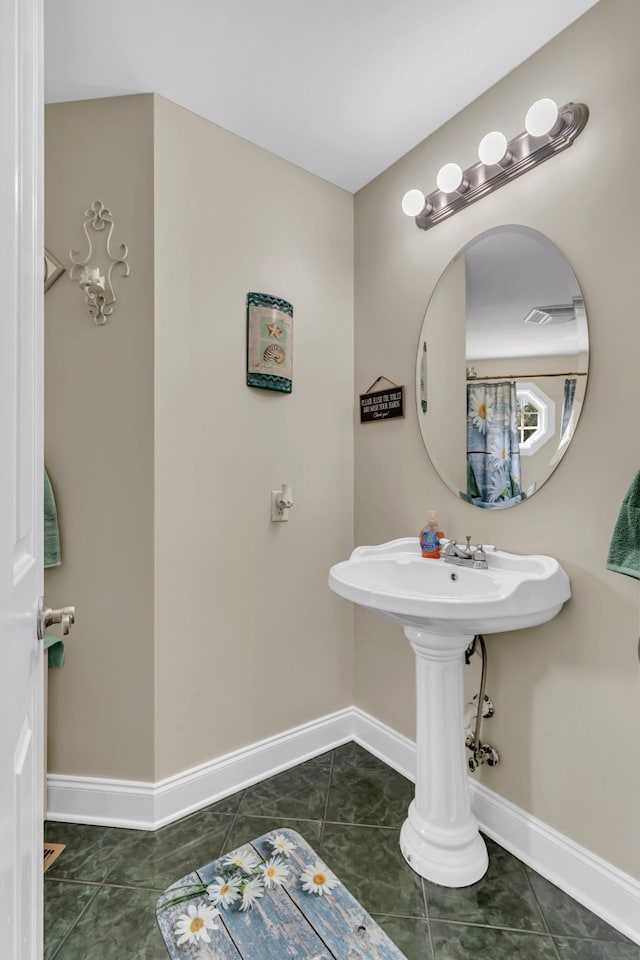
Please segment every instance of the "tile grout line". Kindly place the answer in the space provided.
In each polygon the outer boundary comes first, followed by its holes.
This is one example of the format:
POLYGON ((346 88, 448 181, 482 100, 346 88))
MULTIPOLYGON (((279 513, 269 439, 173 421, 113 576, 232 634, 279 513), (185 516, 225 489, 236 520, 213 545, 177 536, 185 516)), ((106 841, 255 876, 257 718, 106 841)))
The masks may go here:
POLYGON ((557 960, 561 960, 556 942, 549 928, 545 914, 532 884, 529 872, 523 864, 522 869, 526 878, 527 885, 533 897, 534 903, 536 904, 544 926, 551 940, 552 948, 554 954, 557 960))
MULTIPOLYGON (((271 820, 278 819, 278 815, 268 814, 259 814, 252 812, 246 812, 239 814, 241 816, 253 819, 260 819, 271 820)), ((302 823, 320 823, 322 822, 321 818, 309 818, 294 816, 283 816, 281 819, 294 821, 302 823)))
POLYGON ((163 889, 144 885, 139 886, 130 884, 120 883, 111 883, 105 880, 101 886, 111 889, 123 889, 133 891, 140 891, 158 894, 160 897, 168 888, 163 889))
MULTIPOLYGON (((595 943, 609 945, 635 946, 632 941, 630 944, 619 941, 604 941, 597 938, 582 937, 568 934, 553 934, 548 931, 532 930, 528 928, 519 928, 480 923, 473 921, 452 919, 444 917, 435 917, 432 921, 449 925, 469 927, 515 933, 530 936, 564 939, 579 943, 595 943)), ((424 922, 426 918, 408 914, 399 914, 385 913, 378 910, 371 913, 371 915, 393 919, 400 919, 415 920, 424 922)))
MULTIPOLYGON (((564 939, 580 943, 593 943, 609 945, 630 945, 617 941, 605 941, 594 938, 580 937, 576 935, 562 934, 552 934, 551 932, 543 930, 534 930, 527 928, 519 928, 481 923, 472 921, 451 919, 443 917, 433 918, 434 922, 438 922, 458 926, 465 926, 520 934, 531 936, 564 939)), ((404 918, 404 915, 380 914, 382 916, 386 916, 404 918)), ((406 919, 422 919, 420 918, 412 918, 407 916, 406 919)))
POLYGON ((45 883, 53 882, 62 883, 77 884, 93 886, 100 886, 105 881, 95 881, 62 877, 47 877, 45 883))
MULTIPOLYGON (((325 822, 331 825, 343 826, 362 827, 399 832, 401 825, 393 826, 378 824, 359 823, 348 821, 341 821, 318 818, 315 819, 296 816, 287 816, 282 819, 296 820, 301 823, 320 823, 325 822)), ((249 811, 241 815, 257 819, 274 819, 278 818, 270 814, 260 814, 249 811)))
POLYGON ((328 812, 330 796, 332 784, 335 756, 335 751, 331 751, 331 757, 329 771, 328 783, 323 814, 321 821, 321 825, 318 854, 321 856, 323 844, 328 812))
POLYGON ((427 919, 427 931, 429 943, 431 951, 432 960, 435 960, 435 949, 433 943, 433 939, 431 925, 431 921, 429 909, 428 894, 427 896, 425 878, 421 877, 423 895, 425 910, 425 915, 427 919))
MULTIPOLYGON (((435 917, 432 921, 452 925, 470 927, 522 934, 528 936, 545 937, 549 938, 552 935, 543 930, 532 930, 528 928, 519 928, 489 924, 485 924, 472 921, 451 919, 443 917, 435 917)), ((581 938, 572 938, 581 941, 582 942, 581 938)))
POLYGON ((231 834, 240 815, 241 807, 247 791, 245 789, 241 794, 236 811, 231 821, 229 828, 224 836, 224 839, 219 853, 217 859, 225 853, 227 842, 231 834))
POLYGON ((390 914, 379 910, 371 911, 371 916, 377 916, 392 919, 405 919, 414 920, 422 922, 426 922, 426 918, 424 916, 420 916, 408 914, 390 914))
POLYGON ((402 825, 396 826, 391 826, 380 824, 374 824, 360 823, 348 821, 338 821, 326 820, 328 824, 340 826, 363 827, 371 829, 375 829, 399 832, 402 825))
POLYGON ((51 956, 49 960, 55 960, 55 958, 63 947, 85 913, 97 897, 105 882, 101 882, 97 886, 95 891, 73 922, 63 937, 51 956))

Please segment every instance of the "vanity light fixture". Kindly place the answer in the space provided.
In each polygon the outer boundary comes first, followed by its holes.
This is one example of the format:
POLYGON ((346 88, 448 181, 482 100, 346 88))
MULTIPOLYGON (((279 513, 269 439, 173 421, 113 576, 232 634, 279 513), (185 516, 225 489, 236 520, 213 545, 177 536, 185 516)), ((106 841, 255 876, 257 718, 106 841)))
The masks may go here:
POLYGON ((548 98, 544 98, 535 102, 527 112, 525 120, 525 128, 527 133, 532 136, 537 137, 543 136, 551 133, 558 123, 559 115, 559 110, 554 100, 548 98))
POLYGON ((423 192, 417 189, 410 189, 404 196, 402 200, 402 206, 403 212, 409 216, 416 216, 421 213, 425 206, 425 198, 423 192))
POLYGON ((508 142, 506 136, 499 131, 492 131, 484 136, 479 145, 478 150, 478 156, 481 163, 488 166, 499 164, 504 165, 511 162, 512 157, 508 149, 508 142))
POLYGON ((113 275, 114 267, 119 266, 124 277, 129 275, 130 269, 126 259, 128 255, 128 246, 121 242, 119 255, 114 255, 111 249, 111 239, 114 228, 113 216, 100 200, 96 200, 84 213, 85 219, 83 227, 88 244, 88 251, 83 259, 77 251, 70 249, 70 257, 73 264, 69 274, 71 279, 77 282, 84 295, 89 315, 98 326, 104 324, 111 315, 117 298, 113 284, 113 275), (96 233, 106 232, 103 257, 95 257, 90 229, 96 233))
POLYGON ((437 184, 440 191, 447 194, 455 193, 456 192, 461 193, 468 189, 468 182, 464 177, 461 167, 455 163, 446 163, 439 171, 437 177, 437 184))
POLYGON ((568 103, 559 109, 553 100, 546 98, 535 102, 526 114, 524 131, 508 141, 505 135, 499 131, 492 131, 483 137, 478 148, 479 162, 463 171, 457 163, 446 163, 437 175, 437 189, 426 196, 416 188, 407 192, 402 201, 402 210, 409 216, 413 216, 419 229, 427 230, 570 146, 586 125, 589 113, 584 103, 568 103))

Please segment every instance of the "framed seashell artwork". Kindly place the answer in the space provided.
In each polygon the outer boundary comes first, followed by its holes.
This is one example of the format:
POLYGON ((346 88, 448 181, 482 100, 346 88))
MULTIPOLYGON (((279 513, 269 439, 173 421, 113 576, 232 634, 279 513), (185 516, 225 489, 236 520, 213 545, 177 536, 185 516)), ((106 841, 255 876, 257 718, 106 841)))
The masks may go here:
POLYGON ((293 306, 285 300, 263 293, 249 292, 247 296, 247 386, 287 393, 292 393, 293 306))

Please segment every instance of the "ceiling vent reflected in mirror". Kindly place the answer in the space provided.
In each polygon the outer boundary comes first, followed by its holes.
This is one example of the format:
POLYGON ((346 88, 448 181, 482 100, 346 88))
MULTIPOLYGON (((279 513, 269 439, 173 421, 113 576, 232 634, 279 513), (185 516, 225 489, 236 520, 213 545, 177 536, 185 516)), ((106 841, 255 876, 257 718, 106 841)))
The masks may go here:
POLYGON ((565 304, 534 307, 522 321, 527 324, 542 326, 550 323, 554 324, 567 323, 576 320, 576 306, 584 307, 584 301, 575 298, 571 304, 565 304))

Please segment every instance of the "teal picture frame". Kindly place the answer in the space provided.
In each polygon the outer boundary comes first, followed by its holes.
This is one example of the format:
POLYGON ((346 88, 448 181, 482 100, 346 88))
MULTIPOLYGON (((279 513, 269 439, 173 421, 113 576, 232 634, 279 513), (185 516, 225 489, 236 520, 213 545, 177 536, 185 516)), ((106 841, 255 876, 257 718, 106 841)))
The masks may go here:
POLYGON ((247 386, 284 393, 292 393, 293 327, 293 307, 287 300, 267 294, 250 291, 247 295, 247 347, 246 360, 247 386))

